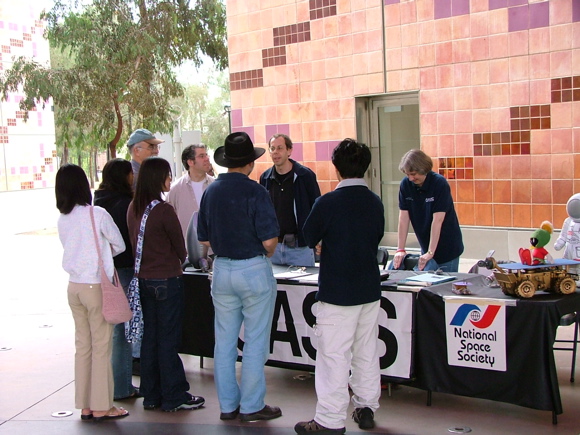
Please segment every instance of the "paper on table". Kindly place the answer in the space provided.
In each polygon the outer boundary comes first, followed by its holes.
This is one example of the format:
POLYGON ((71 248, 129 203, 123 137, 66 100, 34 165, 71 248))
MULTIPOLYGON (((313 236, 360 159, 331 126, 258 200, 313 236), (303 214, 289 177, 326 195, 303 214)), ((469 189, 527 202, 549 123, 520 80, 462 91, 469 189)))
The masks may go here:
POLYGON ((300 278, 306 276, 311 275, 311 273, 300 271, 286 271, 288 272, 283 272, 274 274, 275 279, 293 279, 300 278))
POLYGON ((409 277, 398 282, 398 284, 407 285, 428 286, 442 283, 454 280, 456 278, 452 276, 432 274, 433 273, 425 273, 423 274, 417 275, 409 277))
POLYGON ((311 284, 317 284, 318 282, 318 273, 314 273, 316 274, 311 274, 307 276, 301 277, 299 280, 300 283, 311 284))

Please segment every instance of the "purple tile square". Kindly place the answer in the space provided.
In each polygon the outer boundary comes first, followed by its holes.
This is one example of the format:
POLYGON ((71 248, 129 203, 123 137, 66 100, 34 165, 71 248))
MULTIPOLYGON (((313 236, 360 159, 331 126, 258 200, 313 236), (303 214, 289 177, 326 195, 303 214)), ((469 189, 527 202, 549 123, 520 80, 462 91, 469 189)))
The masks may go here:
POLYGON ((510 8, 508 10, 508 31, 511 32, 525 30, 529 29, 529 9, 527 5, 510 8))
POLYGON ((434 0, 434 18, 437 19, 446 18, 451 17, 452 12, 451 9, 451 0, 434 0))
POLYGON ((452 0, 451 11, 452 9, 452 15, 454 16, 465 15, 470 13, 470 0, 452 0))
POLYGON ((296 161, 303 161, 303 144, 301 143, 293 143, 293 147, 292 151, 291 158, 296 161))
POLYGON ((508 0, 508 7, 524 5, 527 5, 529 2, 529 0, 508 0))
POLYGON ((384 0, 384 5, 387 5, 396 4, 400 3, 400 0, 384 0))
POLYGON ((576 1, 573 1, 572 6, 572 20, 573 22, 577 22, 580 21, 580 2, 576 1))
POLYGON ((332 157, 332 154, 335 148, 339 145, 341 141, 337 140, 335 141, 330 141, 328 142, 329 146, 329 161, 332 157))
POLYGON ((243 125, 242 110, 243 109, 234 109, 236 110, 231 110, 231 117, 232 127, 240 127, 243 125))
POLYGON ((319 161, 326 161, 330 160, 329 148, 327 140, 322 142, 316 142, 315 144, 316 156, 316 160, 319 161))
POLYGON ((266 140, 268 140, 275 134, 284 134, 288 136, 289 136, 289 124, 277 124, 275 125, 266 125, 265 132, 266 130, 266 140))
POLYGON ((254 132, 254 127, 252 126, 248 127, 238 127, 232 128, 232 132, 246 132, 250 137, 252 141, 255 145, 254 132))
POLYGON ((547 27, 549 26, 549 2, 543 2, 541 3, 535 3, 529 5, 529 27, 530 29, 534 28, 547 27))
POLYGON ((499 9, 507 7, 507 4, 508 0, 489 0, 489 2, 488 9, 491 10, 499 9))

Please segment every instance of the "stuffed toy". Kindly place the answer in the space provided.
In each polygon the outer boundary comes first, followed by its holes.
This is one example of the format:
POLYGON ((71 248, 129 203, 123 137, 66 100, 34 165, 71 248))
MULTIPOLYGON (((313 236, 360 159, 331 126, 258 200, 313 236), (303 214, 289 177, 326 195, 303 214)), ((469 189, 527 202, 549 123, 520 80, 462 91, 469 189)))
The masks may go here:
MULTIPOLYGON (((564 221, 560 235, 554 245, 554 249, 558 251, 565 247, 563 258, 573 260, 578 260, 580 263, 580 192, 570 197, 567 203, 566 208, 568 216, 564 221)), ((575 267, 573 268, 577 270, 579 268, 575 267)))
POLYGON ((536 265, 549 263, 553 263, 553 258, 545 248, 545 246, 549 243, 553 229, 553 225, 548 221, 544 221, 539 228, 532 233, 530 239, 531 249, 520 248, 519 252, 521 263, 525 265, 536 265))

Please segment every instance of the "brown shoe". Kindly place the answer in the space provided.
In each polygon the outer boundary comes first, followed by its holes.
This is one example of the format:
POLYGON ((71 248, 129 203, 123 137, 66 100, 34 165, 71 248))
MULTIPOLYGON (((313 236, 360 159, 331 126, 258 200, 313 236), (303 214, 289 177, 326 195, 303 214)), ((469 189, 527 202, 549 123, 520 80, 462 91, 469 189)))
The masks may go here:
POLYGON ((336 429, 328 428, 319 424, 314 420, 300 422, 295 425, 294 429, 297 434, 305 434, 316 433, 322 435, 344 434, 346 431, 346 427, 336 429))
POLYGON ((282 415, 281 411, 279 407, 273 407, 266 405, 262 410, 252 413, 247 414, 241 413, 239 415, 241 421, 245 422, 249 422, 263 420, 269 420, 277 418, 282 415))
POLYGON ((240 407, 238 406, 234 411, 225 413, 224 412, 220 413, 220 420, 234 420, 239 415, 240 407))

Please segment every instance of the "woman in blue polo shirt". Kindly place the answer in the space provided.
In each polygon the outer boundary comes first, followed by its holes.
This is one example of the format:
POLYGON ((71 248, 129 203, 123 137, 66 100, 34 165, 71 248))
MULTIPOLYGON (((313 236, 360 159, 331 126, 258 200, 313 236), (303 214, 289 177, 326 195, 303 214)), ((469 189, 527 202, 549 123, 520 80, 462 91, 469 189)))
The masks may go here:
POLYGON ((421 254, 418 264, 419 270, 435 270, 440 269, 446 272, 458 272, 459 258, 464 249, 462 235, 448 182, 444 177, 432 171, 433 165, 432 159, 421 150, 414 149, 409 151, 402 157, 399 168, 406 176, 400 183, 399 202, 398 244, 393 263, 395 269, 399 269, 406 254, 405 247, 410 223, 412 225, 421 248, 421 254))

